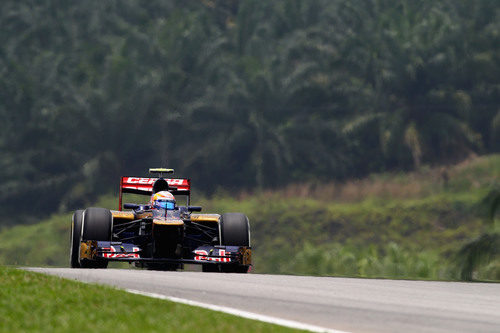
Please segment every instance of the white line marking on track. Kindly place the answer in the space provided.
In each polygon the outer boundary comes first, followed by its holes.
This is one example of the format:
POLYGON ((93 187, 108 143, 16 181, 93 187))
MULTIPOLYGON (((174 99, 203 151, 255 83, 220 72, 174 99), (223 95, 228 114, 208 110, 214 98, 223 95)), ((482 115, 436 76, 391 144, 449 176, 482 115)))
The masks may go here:
POLYGON ((331 329, 302 323, 295 321, 278 318, 259 314, 228 307, 221 306, 205 303, 174 297, 164 295, 155 293, 150 293, 132 289, 124 289, 130 293, 171 301, 188 305, 200 307, 215 311, 226 313, 246 318, 283 326, 297 329, 306 330, 312 332, 339 333, 349 333, 349 332, 331 329))

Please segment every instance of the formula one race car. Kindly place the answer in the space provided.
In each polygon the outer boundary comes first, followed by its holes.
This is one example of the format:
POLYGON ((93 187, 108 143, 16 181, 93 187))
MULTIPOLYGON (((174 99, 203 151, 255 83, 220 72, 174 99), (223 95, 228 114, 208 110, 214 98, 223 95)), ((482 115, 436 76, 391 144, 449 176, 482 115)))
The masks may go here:
POLYGON ((157 270, 174 270, 183 268, 185 264, 201 264, 203 272, 224 272, 247 273, 251 267, 250 228, 248 218, 242 213, 210 214, 199 214, 201 206, 190 206, 190 179, 163 178, 164 173, 173 173, 173 169, 150 169, 150 173, 159 173, 159 178, 139 177, 122 177, 120 182, 119 207, 117 211, 100 208, 90 208, 75 211, 72 219, 70 264, 72 268, 106 268, 110 261, 128 262, 140 267, 157 270), (130 193, 148 195, 151 199, 147 204, 135 204, 125 203, 122 208, 122 198, 124 193, 130 193), (185 206, 178 206, 174 196, 183 196, 186 200, 185 206))

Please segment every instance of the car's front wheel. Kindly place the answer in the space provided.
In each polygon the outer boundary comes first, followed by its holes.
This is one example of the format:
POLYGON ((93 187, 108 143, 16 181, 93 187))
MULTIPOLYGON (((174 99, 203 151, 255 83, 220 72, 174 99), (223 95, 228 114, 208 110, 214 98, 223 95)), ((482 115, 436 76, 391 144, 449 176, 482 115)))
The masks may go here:
MULTIPOLYGON (((221 240, 221 245, 232 246, 241 246, 250 247, 250 226, 248 217, 241 213, 226 213, 221 216, 219 226, 220 226, 221 240)), ((220 265, 221 272, 236 273, 248 273, 250 266, 237 264, 233 265, 220 265)))
POLYGON ((82 226, 83 210, 76 210, 72 217, 71 233, 70 242, 70 268, 80 268, 79 258, 80 252, 80 246, 82 230, 82 226))
MULTIPOLYGON (((83 213, 82 224, 82 240, 84 241, 88 240, 101 241, 111 241, 112 236, 113 220, 111 212, 108 209, 91 207, 86 209, 83 213)), ((80 259, 80 266, 83 268, 106 268, 109 262, 102 260, 98 260, 80 259)))

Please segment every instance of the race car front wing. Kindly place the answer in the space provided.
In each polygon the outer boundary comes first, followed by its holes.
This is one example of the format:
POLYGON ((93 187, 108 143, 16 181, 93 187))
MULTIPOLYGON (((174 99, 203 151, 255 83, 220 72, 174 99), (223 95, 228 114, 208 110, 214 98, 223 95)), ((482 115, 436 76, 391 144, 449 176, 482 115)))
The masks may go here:
POLYGON ((227 264, 252 265, 251 248, 244 246, 215 246, 207 245, 201 246, 192 251, 191 257, 179 259, 177 258, 160 258, 144 257, 142 248, 134 244, 129 243, 102 241, 82 241, 80 248, 80 259, 103 261, 141 262, 148 263, 174 263, 197 264, 215 263, 220 264, 227 264))

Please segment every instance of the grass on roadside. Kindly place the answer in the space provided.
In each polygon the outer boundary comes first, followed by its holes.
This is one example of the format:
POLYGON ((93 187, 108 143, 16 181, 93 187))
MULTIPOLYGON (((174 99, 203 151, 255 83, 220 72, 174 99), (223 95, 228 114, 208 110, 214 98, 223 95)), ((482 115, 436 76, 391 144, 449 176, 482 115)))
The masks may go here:
POLYGON ((28 331, 61 332, 91 331, 148 332, 289 332, 296 330, 242 318, 223 313, 133 294, 109 287, 78 282, 41 274, 0 266, 0 332, 21 332, 28 331))

